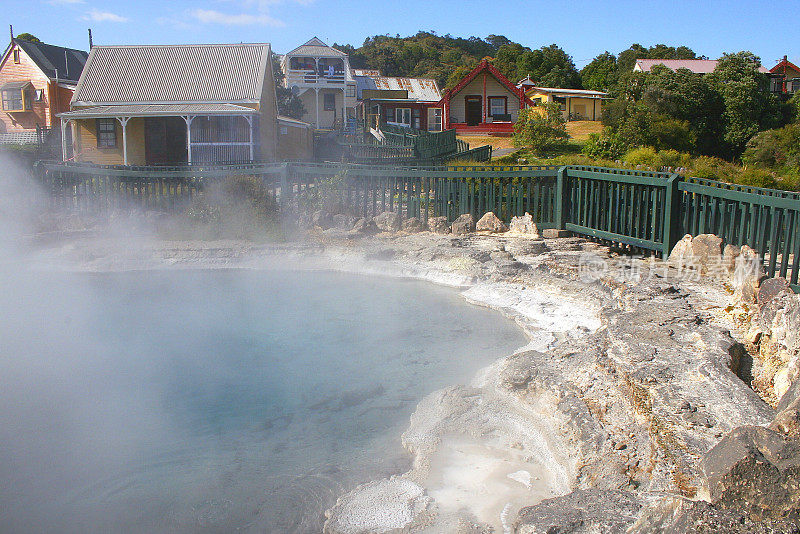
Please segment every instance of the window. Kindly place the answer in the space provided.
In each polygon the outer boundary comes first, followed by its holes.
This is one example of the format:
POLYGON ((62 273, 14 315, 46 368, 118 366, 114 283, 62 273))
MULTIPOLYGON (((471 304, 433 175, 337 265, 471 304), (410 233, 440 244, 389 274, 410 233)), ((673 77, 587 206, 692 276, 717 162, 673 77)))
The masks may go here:
POLYGON ((428 111, 428 131, 441 131, 442 127, 442 108, 430 108, 428 111))
POLYGON ((323 96, 323 104, 324 102, 323 109, 326 111, 335 111, 335 94, 331 93, 324 93, 323 96))
POLYGON ((395 108, 395 123, 410 125, 411 123, 411 108, 395 108))
POLYGON ((412 123, 411 123, 413 128, 417 129, 421 129, 421 113, 419 109, 417 108, 413 108, 412 111, 411 115, 412 123))
POLYGON ((20 50, 15 48, 13 51, 13 60, 15 64, 19 64, 20 62, 20 50))
POLYGON ((41 89, 36 89, 35 92, 34 101, 38 101, 39 102, 43 100, 44 96, 44 91, 41 89))
POLYGON ((7 89, 2 91, 2 107, 4 111, 22 111, 31 109, 30 99, 30 95, 20 89, 7 89))
POLYGON ((489 116, 494 117, 500 115, 507 115, 507 97, 503 96, 501 97, 488 97, 489 111, 489 116))
POLYGON ((288 127, 286 126, 281 126, 280 129, 280 134, 283 135, 287 135, 288 133, 288 127))
POLYGON ((116 147, 117 144, 116 139, 116 119, 96 119, 97 141, 97 146, 103 148, 109 148, 116 147))
POLYGON ((558 103, 559 107, 561 111, 566 111, 567 100, 566 97, 562 97, 554 96, 553 99, 554 102, 558 103))
POLYGON ((355 97, 356 95, 356 86, 354 85, 347 85, 346 92, 346 96, 349 97, 355 97))

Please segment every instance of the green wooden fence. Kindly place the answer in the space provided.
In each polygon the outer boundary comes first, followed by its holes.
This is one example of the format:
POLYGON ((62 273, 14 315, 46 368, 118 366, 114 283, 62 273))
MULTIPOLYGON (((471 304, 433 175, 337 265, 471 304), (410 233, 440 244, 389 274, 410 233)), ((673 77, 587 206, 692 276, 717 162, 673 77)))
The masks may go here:
POLYGON ((270 163, 228 166, 129 167, 53 162, 37 163, 41 181, 49 191, 52 206, 71 210, 102 211, 132 204, 152 209, 180 209, 210 184, 234 175, 253 176, 262 181, 268 192, 288 210, 300 212, 316 209, 320 197, 331 194, 353 215, 373 216, 385 211, 399 212, 403 218, 417 217, 426 222, 430 217, 445 216, 450 221, 467 212, 478 218, 489 210, 505 221, 528 212, 540 228, 560 228, 638 251, 648 251, 666 256, 684 234, 715 233, 726 243, 752 246, 763 259, 768 276, 785 276, 796 289, 800 289, 800 194, 685 177, 675 174, 582 166, 457 166, 449 165, 405 166, 299 163, 270 163))

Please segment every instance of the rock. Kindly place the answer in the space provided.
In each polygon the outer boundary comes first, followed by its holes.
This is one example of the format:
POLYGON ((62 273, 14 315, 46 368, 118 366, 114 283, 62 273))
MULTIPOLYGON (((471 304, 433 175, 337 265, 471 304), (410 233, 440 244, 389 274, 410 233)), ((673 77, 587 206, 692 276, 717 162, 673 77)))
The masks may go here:
POLYGON ((334 226, 334 219, 329 212, 322 210, 318 210, 313 213, 312 218, 312 222, 313 226, 326 230, 334 226))
POLYGON ((761 263, 757 253, 747 245, 743 245, 740 250, 740 254, 736 257, 734 271, 730 281, 735 291, 735 298, 746 303, 755 303, 759 282, 764 275, 761 263))
POLYGON ((508 227, 492 212, 487 212, 476 224, 476 231, 486 231, 494 233, 499 233, 508 231, 508 227))
POLYGON ((355 217, 349 215, 343 214, 337 214, 332 216, 333 222, 333 226, 336 228, 347 231, 351 230, 356 220, 355 217))
POLYGON ((553 229, 544 229, 542 232, 542 237, 548 239, 563 238, 570 237, 571 233, 567 230, 553 229))
POLYGON ((523 216, 515 217, 512 218, 509 226, 509 232, 515 234, 520 234, 527 235, 534 238, 539 237, 538 229, 535 223, 534 224, 530 214, 526 212, 523 216))
POLYGON ((769 429, 783 434, 795 440, 800 439, 800 399, 796 401, 780 412, 776 416, 772 423, 768 427, 769 429))
POLYGON ((699 267, 701 274, 717 274, 722 264, 722 239, 716 235, 710 234, 701 234, 691 239, 691 245, 693 260, 699 267))
POLYGON ((428 229, 432 232, 440 234, 446 234, 450 232, 450 227, 447 222, 447 217, 443 216, 438 217, 433 217, 428 219, 428 229))
POLYGON ((779 310, 785 306, 785 299, 794 295, 788 282, 785 278, 778 277, 763 280, 759 285, 756 297, 758 308, 759 320, 760 326, 766 330, 770 330, 777 314, 779 310))
POLYGON ((396 232, 400 230, 401 226, 401 218, 398 213, 386 211, 378 215, 374 218, 375 223, 380 230, 386 232, 396 232))
POLYGON ((375 222, 372 218, 362 218, 357 220, 354 224, 352 228, 351 233, 367 235, 372 235, 376 234, 380 231, 375 222))
POLYGON ((736 259, 741 253, 741 249, 733 245, 729 244, 724 247, 722 258, 722 274, 729 277, 734 273, 736 265, 736 259))
POLYGON ((416 233, 421 232, 425 230, 425 226, 420 219, 416 217, 412 217, 403 221, 402 226, 402 231, 409 233, 416 233))
POLYGON ((470 214, 462 214, 453 222, 451 226, 451 230, 452 234, 457 235, 464 235, 469 233, 475 230, 475 221, 474 217, 470 214))
POLYGON ((513 531, 520 534, 541 534, 602 533, 606 534, 625 533, 635 521, 642 507, 641 501, 634 493, 622 491, 591 489, 584 490, 580 489, 563 496, 545 500, 536 505, 522 508, 519 512, 513 531))
POLYGON ((632 533, 641 534, 656 532, 660 533, 703 534, 797 534, 800 530, 797 526, 788 521, 774 520, 753 521, 742 510, 722 509, 704 501, 687 501, 667 497, 653 510, 648 510, 631 530, 632 533))
POLYGON ((800 509, 800 442, 788 439, 779 433, 763 427, 753 426, 745 426, 734 429, 702 457, 702 466, 706 474, 712 503, 719 508, 740 510, 756 520, 767 518, 797 520, 800 509))
POLYGON ((691 262, 692 255, 692 237, 690 234, 686 234, 683 238, 676 243, 669 255, 668 262, 675 267, 679 268, 691 262))

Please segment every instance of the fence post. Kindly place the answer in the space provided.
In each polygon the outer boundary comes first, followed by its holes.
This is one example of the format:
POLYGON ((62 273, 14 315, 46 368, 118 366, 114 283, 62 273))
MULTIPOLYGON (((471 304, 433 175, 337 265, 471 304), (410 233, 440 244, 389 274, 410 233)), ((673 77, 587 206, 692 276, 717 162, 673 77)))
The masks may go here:
POLYGON ((289 207, 291 199, 290 183, 289 182, 290 162, 285 162, 281 170, 280 177, 280 204, 281 210, 285 213, 289 207))
POLYGON ((557 177, 555 199, 555 221, 556 229, 561 230, 565 229, 565 218, 566 214, 564 209, 566 201, 566 187, 567 170, 567 166, 561 166, 557 172, 557 177))
POLYGON ((672 249, 682 237, 681 218, 681 212, 682 204, 678 187, 682 179, 681 175, 674 173, 668 178, 666 191, 664 213, 664 220, 662 250, 662 258, 667 259, 672 249))

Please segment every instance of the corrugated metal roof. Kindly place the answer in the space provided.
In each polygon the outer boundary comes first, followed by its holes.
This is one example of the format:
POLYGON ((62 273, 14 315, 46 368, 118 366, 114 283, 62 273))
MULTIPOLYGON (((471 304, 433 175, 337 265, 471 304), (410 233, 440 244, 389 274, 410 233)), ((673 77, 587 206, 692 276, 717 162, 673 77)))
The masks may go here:
POLYGON ((36 64, 45 75, 52 79, 56 79, 56 71, 60 80, 71 81, 75 82, 79 79, 88 55, 85 51, 51 45, 44 43, 27 41, 14 38, 13 42, 19 46, 36 64))
POLYGON ((441 94, 436 81, 432 79, 410 78, 375 76, 356 76, 358 98, 361 98, 363 90, 367 89, 378 90, 403 90, 408 92, 408 99, 412 100, 432 102, 438 102, 441 98, 441 94))
POLYGON ((140 103, 197 102, 259 102, 270 55, 270 44, 264 44, 101 46, 93 47, 85 68, 72 99, 72 103, 140 103))
POLYGON ((343 57, 347 57, 347 54, 329 46, 325 43, 316 37, 314 37, 306 43, 286 54, 288 56, 330 57, 335 57, 339 58, 343 57))
MULTIPOLYGON (((656 65, 663 65, 674 71, 681 68, 687 69, 695 73, 702 74, 710 73, 714 71, 718 62, 717 60, 697 59, 684 60, 664 59, 637 59, 636 64, 642 72, 650 72, 651 68, 656 65)), ((759 72, 765 73, 769 72, 765 67, 759 67, 759 72)))
POLYGON ((56 116, 71 119, 90 118, 115 117, 166 116, 199 115, 255 114, 259 112, 252 108, 230 104, 219 104, 196 103, 192 104, 151 104, 95 106, 62 113, 56 116))
POLYGON ((608 93, 599 91, 589 90, 554 88, 533 86, 529 88, 526 92, 536 92, 547 93, 559 96, 575 96, 598 97, 603 98, 608 97, 608 93))

